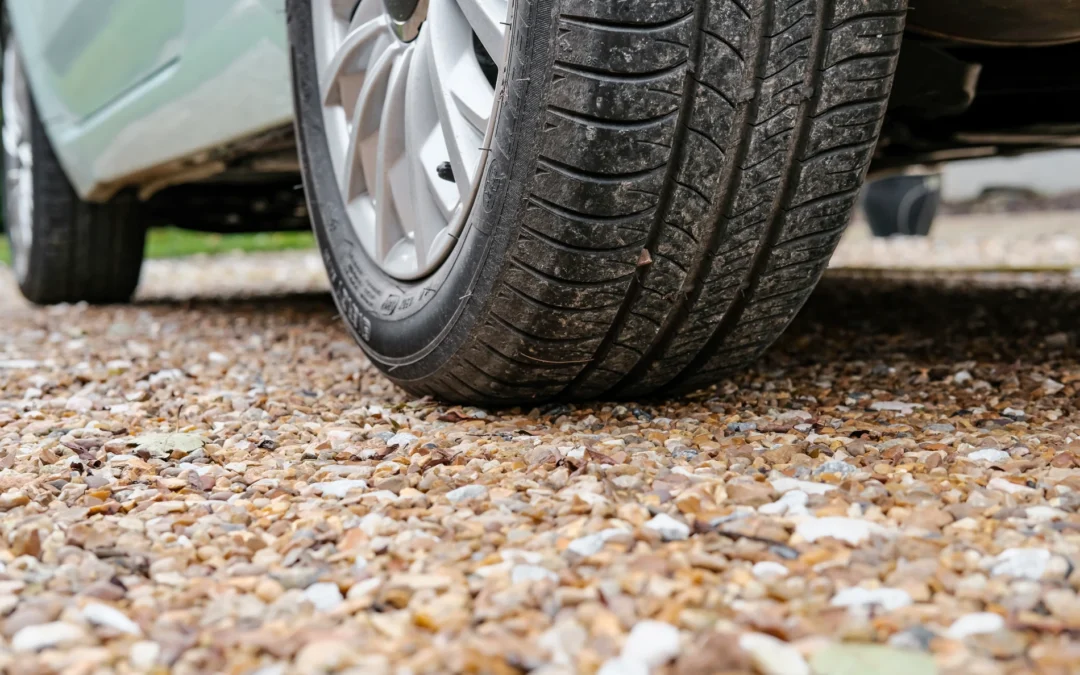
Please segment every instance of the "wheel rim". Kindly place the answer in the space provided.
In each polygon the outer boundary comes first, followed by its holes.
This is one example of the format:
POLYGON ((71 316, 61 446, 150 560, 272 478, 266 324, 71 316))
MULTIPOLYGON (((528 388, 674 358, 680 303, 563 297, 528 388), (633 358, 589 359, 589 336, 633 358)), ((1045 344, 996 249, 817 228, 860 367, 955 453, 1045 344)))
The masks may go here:
POLYGON ((461 235, 478 190, 497 107, 495 92, 505 59, 509 0, 361 0, 312 0, 316 60, 327 140, 339 189, 352 225, 366 253, 389 275, 399 280, 416 280, 434 273, 447 259, 461 235))
POLYGON ((29 135, 31 106, 29 91, 19 56, 13 43, 9 41, 4 50, 2 95, 3 115, 2 139, 5 153, 6 209, 8 234, 11 248, 13 266, 17 279, 21 282, 27 278, 33 234, 32 222, 33 214, 33 159, 29 135))

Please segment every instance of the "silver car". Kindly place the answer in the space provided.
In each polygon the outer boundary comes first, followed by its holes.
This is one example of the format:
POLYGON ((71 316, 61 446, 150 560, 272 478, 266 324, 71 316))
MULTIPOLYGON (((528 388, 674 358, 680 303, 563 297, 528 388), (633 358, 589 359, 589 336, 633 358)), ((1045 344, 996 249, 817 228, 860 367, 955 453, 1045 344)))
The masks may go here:
POLYGON ((146 229, 162 222, 221 232, 314 226, 341 314, 372 362, 410 392, 452 400, 507 404, 557 399, 626 398, 698 389, 753 361, 788 325, 818 281, 846 225, 865 177, 969 157, 1004 155, 1080 144, 1079 16, 1073 0, 331 0, 8 0, 4 3, 3 130, 7 224, 19 286, 36 303, 126 301, 137 285, 146 229))

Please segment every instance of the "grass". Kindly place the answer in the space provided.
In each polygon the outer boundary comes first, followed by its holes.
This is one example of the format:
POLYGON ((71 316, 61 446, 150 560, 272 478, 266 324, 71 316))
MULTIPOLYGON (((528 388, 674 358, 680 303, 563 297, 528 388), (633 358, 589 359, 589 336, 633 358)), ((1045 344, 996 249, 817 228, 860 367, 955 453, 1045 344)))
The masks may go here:
MULTIPOLYGON (((170 258, 181 257, 197 254, 218 254, 235 251, 250 252, 257 252, 307 249, 315 246, 314 238, 311 232, 283 232, 244 234, 208 234, 169 227, 152 229, 148 234, 146 254, 148 258, 170 258)), ((8 264, 10 260, 10 253, 6 236, 0 234, 0 263, 8 264)))

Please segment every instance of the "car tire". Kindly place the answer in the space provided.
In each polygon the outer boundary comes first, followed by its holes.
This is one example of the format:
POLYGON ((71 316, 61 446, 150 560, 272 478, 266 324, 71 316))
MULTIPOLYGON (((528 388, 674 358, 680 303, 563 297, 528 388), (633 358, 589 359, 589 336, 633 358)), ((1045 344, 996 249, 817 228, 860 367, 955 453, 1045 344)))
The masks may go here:
POLYGON ((941 177, 936 175, 916 176, 895 176, 874 181, 867 186, 864 201, 864 209, 872 232, 876 237, 907 236, 928 236, 941 201, 941 177))
POLYGON ((5 34, 3 68, 4 142, 4 216, 16 280, 25 298, 39 305, 67 302, 113 303, 129 301, 138 283, 144 252, 146 229, 139 221, 134 196, 126 194, 102 204, 88 203, 78 197, 54 152, 31 96, 16 44, 5 34))
POLYGON ((312 29, 312 3, 330 0, 288 0, 299 146, 311 217, 341 314, 373 363, 408 392, 453 401, 493 404, 649 396, 699 389, 753 362, 783 331, 811 293, 849 221, 877 143, 903 33, 906 0, 715 0, 517 0, 511 4, 509 43, 479 195, 451 257, 432 276, 409 284, 386 276, 358 244, 335 179, 323 120, 312 29))

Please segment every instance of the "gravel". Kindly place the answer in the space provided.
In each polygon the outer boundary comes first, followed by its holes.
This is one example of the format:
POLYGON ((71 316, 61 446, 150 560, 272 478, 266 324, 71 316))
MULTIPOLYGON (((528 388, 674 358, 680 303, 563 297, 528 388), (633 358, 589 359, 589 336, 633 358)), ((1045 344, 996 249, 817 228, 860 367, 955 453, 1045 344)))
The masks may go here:
MULTIPOLYGON (((1052 275, 904 277, 833 271, 787 335, 757 367, 687 399, 486 410, 412 399, 375 372, 346 334, 328 297, 245 290, 259 300, 194 300, 177 276, 177 301, 160 296, 129 307, 28 309, 0 284, 5 324, 0 361, 0 672, 460 673, 782 673, 1067 673, 1080 671, 1080 522, 1078 309, 1074 283, 1052 275)), ((176 272, 205 277, 199 260, 176 272)))

